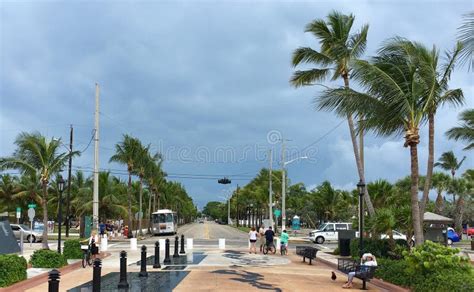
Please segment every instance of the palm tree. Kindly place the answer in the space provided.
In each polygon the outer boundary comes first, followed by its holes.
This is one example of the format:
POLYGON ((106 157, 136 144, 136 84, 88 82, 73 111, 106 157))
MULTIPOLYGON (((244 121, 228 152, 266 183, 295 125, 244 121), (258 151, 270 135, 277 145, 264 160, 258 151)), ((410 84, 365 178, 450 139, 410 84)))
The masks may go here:
POLYGON ((462 16, 464 17, 464 21, 461 27, 459 27, 459 34, 458 39, 463 43, 462 62, 469 62, 469 69, 474 68, 474 10, 462 16))
MULTIPOLYGON (((79 155, 79 152, 75 151, 68 153, 58 153, 61 143, 60 139, 52 139, 49 141, 38 132, 32 133, 27 133, 23 132, 16 138, 15 142, 17 148, 12 157, 4 157, 0 158, 0 169, 18 169, 24 174, 35 176, 39 175, 42 191, 41 205, 43 212, 43 224, 47 227, 48 219, 47 205, 48 199, 48 184, 52 176, 60 172, 68 160, 70 155, 79 155)), ((42 245, 44 249, 49 249, 48 242, 48 228, 43 228, 43 240, 42 245)))
POLYGON ((462 112, 459 119, 463 122, 460 126, 452 128, 445 133, 449 139, 453 139, 457 141, 461 140, 465 141, 470 144, 466 146, 463 150, 469 150, 474 149, 474 109, 469 109, 462 112))
MULTIPOLYGON (((305 31, 313 34, 319 41, 321 45, 319 52, 308 47, 300 47, 294 51, 292 59, 293 66, 297 66, 304 63, 317 65, 318 68, 300 71, 296 71, 291 79, 292 85, 296 87, 312 85, 315 82, 323 81, 331 75, 331 80, 343 79, 345 88, 349 88, 351 68, 350 64, 352 60, 356 59, 364 53, 367 41, 368 25, 363 25, 359 32, 352 34, 350 33, 355 19, 354 15, 346 15, 333 11, 327 17, 327 22, 322 19, 318 19, 308 24, 305 31)), ((357 167, 360 180, 365 181, 363 157, 363 133, 359 132, 360 145, 357 144, 356 132, 351 112, 343 115, 347 118, 357 167)), ((369 213, 372 217, 375 213, 373 206, 366 189, 365 199, 369 213)))
MULTIPOLYGON (((465 155, 458 163, 458 158, 454 155, 453 151, 449 151, 442 154, 438 162, 437 161, 434 165, 443 169, 443 170, 450 171, 453 181, 455 176, 457 170, 459 169, 466 158, 465 155)), ((454 192, 453 194, 453 203, 457 202, 456 201, 456 198, 454 192)))
POLYGON ((0 177, 0 201, 1 203, 0 212, 8 211, 14 207, 15 202, 14 198, 15 194, 19 192, 19 186, 18 177, 7 174, 2 174, 0 177))
POLYGON ((467 181, 463 178, 455 178, 457 179, 452 179, 449 188, 448 192, 452 193, 454 197, 457 194, 459 198, 455 204, 454 215, 454 226, 456 230, 459 234, 462 234, 462 224, 464 209, 464 198, 466 194, 468 185, 467 186, 467 181))
MULTIPOLYGON (((127 166, 128 176, 128 186, 127 190, 128 200, 128 213, 129 225, 132 229, 132 174, 134 174, 137 155, 141 148, 141 144, 139 140, 128 135, 124 135, 123 140, 115 145, 116 150, 114 155, 110 158, 109 162, 117 162, 123 164, 127 166)), ((133 238, 133 232, 129 232, 128 238, 133 238)))
POLYGON ((143 210, 142 206, 143 196, 143 181, 145 177, 147 167, 152 159, 149 151, 150 145, 144 147, 139 140, 138 143, 138 150, 136 153, 134 168, 133 172, 139 177, 139 212, 141 215, 138 219, 138 231, 140 236, 143 236, 142 229, 142 224, 143 210))
POLYGON ((447 190, 451 180, 449 176, 444 173, 438 172, 437 172, 433 174, 432 181, 432 186, 436 189, 437 195, 436 202, 435 207, 436 205, 436 213, 441 214, 444 208, 444 200, 442 195, 443 191, 447 190))
POLYGON ((427 89, 434 85, 427 83, 425 64, 420 61, 420 56, 433 53, 420 44, 397 37, 387 41, 378 52, 378 56, 371 58, 371 62, 359 60, 354 61, 354 69, 353 76, 368 93, 360 93, 347 88, 326 90, 320 99, 320 108, 334 108, 340 113, 355 113, 361 116, 361 125, 364 129, 371 130, 377 135, 383 136, 404 134, 404 146, 410 148, 411 166, 411 180, 410 191, 413 228, 417 246, 423 242, 422 219, 420 215, 420 205, 418 200, 419 180, 418 151, 417 147, 419 143, 419 128, 424 123, 429 112, 429 101, 427 97, 427 89))

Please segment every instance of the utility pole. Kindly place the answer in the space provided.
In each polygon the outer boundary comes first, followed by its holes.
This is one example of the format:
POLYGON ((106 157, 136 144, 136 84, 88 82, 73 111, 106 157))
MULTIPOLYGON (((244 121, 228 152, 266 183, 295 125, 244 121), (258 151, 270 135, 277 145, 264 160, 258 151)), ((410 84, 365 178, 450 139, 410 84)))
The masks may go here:
POLYGON ((282 168, 282 216, 282 230, 286 229, 286 187, 285 168, 285 138, 284 140, 282 136, 282 147, 281 152, 282 150, 281 156, 282 156, 281 160, 282 168))
POLYGON ((93 190, 93 228, 98 229, 99 207, 99 86, 96 82, 95 101, 95 123, 94 140, 95 144, 94 161, 94 169, 93 190))
POLYGON ((73 144, 73 126, 71 123, 70 128, 70 137, 69 154, 68 175, 68 189, 66 201, 66 221, 65 219, 66 225, 66 237, 69 237, 70 219, 70 205, 71 185, 72 158, 73 144))
POLYGON ((269 213, 270 225, 273 229, 274 228, 273 217, 273 212, 272 208, 273 204, 272 199, 272 192, 273 194, 272 187, 272 149, 270 149, 269 152, 269 213))

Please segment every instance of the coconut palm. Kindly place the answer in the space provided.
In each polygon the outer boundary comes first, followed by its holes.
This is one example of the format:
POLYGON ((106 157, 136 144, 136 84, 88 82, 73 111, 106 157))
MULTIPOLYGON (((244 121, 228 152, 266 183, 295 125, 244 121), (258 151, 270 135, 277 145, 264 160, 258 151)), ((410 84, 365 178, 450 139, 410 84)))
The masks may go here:
MULTIPOLYGON (((47 204, 48 200, 48 185, 52 176, 60 172, 68 160, 70 155, 74 156, 80 153, 76 151, 69 153, 59 153, 61 143, 60 139, 52 139, 49 141, 38 132, 32 133, 27 133, 23 132, 16 138, 15 143, 17 148, 12 157, 4 157, 0 158, 0 169, 18 169, 23 174, 34 176, 39 176, 42 190, 41 204, 43 212, 43 220, 44 226, 47 226, 48 220, 47 204)), ((48 228, 43 228, 43 240, 42 245, 44 249, 49 249, 48 242, 48 228)))
MULTIPOLYGON (((123 164, 127 166, 128 178, 128 186, 127 190, 128 202, 128 213, 129 225, 131 229, 132 223, 132 174, 134 174, 137 155, 141 149, 141 144, 139 140, 128 135, 124 135, 123 140, 115 145, 115 154, 110 158, 109 162, 117 162, 123 164)), ((128 237, 131 238, 133 237, 133 232, 129 232, 128 237)))
POLYGON ((325 108, 332 108, 341 113, 355 113, 361 117, 361 126, 365 129, 373 131, 377 135, 386 136, 404 134, 404 146, 410 148, 411 166, 411 178, 410 191, 413 228, 415 234, 416 244, 423 244, 422 220, 420 213, 418 197, 419 183, 418 146, 420 138, 419 133, 420 126, 424 123, 429 112, 429 101, 427 97, 427 89, 433 87, 434 80, 428 81, 425 64, 420 61, 420 56, 434 54, 421 44, 397 37, 385 42, 378 52, 377 56, 368 61, 358 60, 354 62, 354 69, 353 76, 367 92, 359 93, 348 88, 327 90, 320 98, 320 107, 325 108))
POLYGON ((139 212, 141 215, 138 219, 138 231, 140 236, 144 235, 143 234, 142 229, 143 205, 142 203, 143 199, 143 181, 145 177, 147 168, 152 158, 149 151, 151 145, 143 146, 139 140, 138 142, 138 150, 136 153, 134 168, 133 173, 139 177, 139 212))
POLYGON ((448 192, 454 195, 452 196, 458 195, 458 199, 455 204, 454 215, 454 226, 456 230, 459 234, 462 234, 462 223, 464 211, 465 196, 467 193, 468 188, 467 181, 463 178, 456 178, 451 180, 451 184, 449 185, 448 192))
POLYGON ((470 69, 474 67, 474 10, 462 16, 464 19, 461 27, 459 27, 459 33, 458 38, 463 44, 464 48, 462 54, 462 62, 468 62, 470 69))
MULTIPOLYGON (((333 80, 343 79, 345 88, 349 88, 350 83, 351 61, 358 58, 364 53, 367 41, 368 25, 363 25, 359 32, 351 34, 352 25, 355 19, 354 15, 346 15, 333 11, 327 17, 327 21, 320 19, 315 20, 306 26, 306 32, 312 33, 319 41, 321 46, 319 52, 309 47, 300 47, 294 51, 292 59, 293 66, 297 66, 301 64, 310 64, 318 66, 308 70, 296 71, 291 78, 292 85, 296 87, 312 85, 315 82, 323 81, 329 77, 333 80)), ((343 116, 347 118, 356 162, 360 180, 365 181, 365 177, 363 163, 363 132, 359 133, 360 145, 358 145, 356 135, 352 114, 344 112, 343 116)), ((367 191, 365 192, 365 199, 368 211, 372 217, 375 213, 373 206, 367 191)))
POLYGON ((7 174, 2 174, 0 177, 0 203, 1 201, 0 208, 0 212, 8 211, 15 207, 15 203, 14 196, 20 191, 19 186, 18 177, 7 174))
POLYGON ((474 109, 469 109, 464 111, 460 115, 460 120, 462 120, 462 124, 458 127, 454 127, 447 131, 446 134, 449 139, 453 139, 457 141, 460 140, 467 141, 465 142, 470 143, 462 150, 469 150, 474 149, 474 109))
MULTIPOLYGON (((459 169, 466 158, 465 155, 459 162, 453 151, 449 151, 442 154, 438 161, 434 165, 443 169, 443 170, 450 171, 453 181, 457 170, 459 169)), ((456 201, 456 196, 454 192, 453 194, 453 203, 457 202, 456 201)))

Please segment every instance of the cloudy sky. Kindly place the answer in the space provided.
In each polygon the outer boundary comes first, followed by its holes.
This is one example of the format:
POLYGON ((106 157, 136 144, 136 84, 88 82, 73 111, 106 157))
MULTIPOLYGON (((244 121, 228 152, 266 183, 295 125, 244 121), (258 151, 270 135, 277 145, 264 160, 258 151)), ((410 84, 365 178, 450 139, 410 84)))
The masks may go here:
MULTIPOLYGON (((15 136, 22 131, 39 131, 49 137, 62 137, 64 143, 68 143, 69 125, 74 125, 75 148, 85 152, 73 162, 75 169, 81 168, 90 175, 93 164, 93 144, 89 145, 94 125, 94 105, 95 83, 100 84, 100 166, 117 174, 124 173, 124 166, 107 163, 115 145, 125 132, 137 137, 165 155, 165 169, 170 179, 182 182, 200 207, 210 200, 219 200, 224 188, 215 179, 226 175, 232 179, 231 189, 244 184, 263 167, 268 165, 268 149, 274 149, 274 167, 279 167, 281 145, 275 139, 284 137, 292 159, 305 154, 311 158, 289 165, 288 173, 292 182, 303 182, 310 188, 327 179, 340 188, 351 188, 358 180, 346 123, 332 114, 314 111, 312 100, 321 88, 316 87, 295 89, 288 82, 293 70, 290 61, 293 50, 300 46, 318 47, 315 39, 304 31, 305 24, 317 18, 323 18, 333 9, 356 15, 355 29, 366 23, 370 24, 366 56, 373 55, 384 39, 397 35, 438 47, 443 51, 453 47, 462 14, 473 9, 472 1, 356 1, 272 1, 189 1, 175 1, 0 1, 0 18, 0 157, 13 154, 15 136)), ((400 137, 377 138, 368 136, 366 148, 366 168, 368 180, 383 178, 393 181, 409 173, 409 154, 400 137)), ((446 107, 437 113, 436 156, 451 149, 459 156, 473 154, 462 151, 463 144, 444 139, 444 131, 457 124, 457 115, 463 108, 446 107)), ((459 68, 452 77, 451 86, 463 88, 467 102, 465 108, 474 106, 472 76, 465 68, 459 68)), ((420 148, 420 166, 424 174, 427 154, 426 128, 423 132, 420 148)), ((474 158, 469 156, 462 169, 474 166, 474 158)))

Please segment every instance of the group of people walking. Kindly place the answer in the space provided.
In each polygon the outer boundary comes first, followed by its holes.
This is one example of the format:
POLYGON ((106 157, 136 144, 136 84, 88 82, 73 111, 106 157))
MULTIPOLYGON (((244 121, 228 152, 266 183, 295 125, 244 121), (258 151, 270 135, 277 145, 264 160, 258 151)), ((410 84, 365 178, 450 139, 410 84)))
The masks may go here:
MULTIPOLYGON (((264 252, 265 247, 271 247, 275 248, 274 242, 275 234, 270 225, 267 229, 263 224, 258 230, 253 226, 249 232, 249 238, 250 244, 249 253, 253 253, 257 254, 256 247, 259 241, 259 248, 260 252, 264 252)), ((289 237, 286 231, 287 230, 283 230, 280 236, 280 242, 281 246, 287 249, 289 237)))

